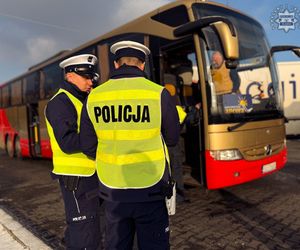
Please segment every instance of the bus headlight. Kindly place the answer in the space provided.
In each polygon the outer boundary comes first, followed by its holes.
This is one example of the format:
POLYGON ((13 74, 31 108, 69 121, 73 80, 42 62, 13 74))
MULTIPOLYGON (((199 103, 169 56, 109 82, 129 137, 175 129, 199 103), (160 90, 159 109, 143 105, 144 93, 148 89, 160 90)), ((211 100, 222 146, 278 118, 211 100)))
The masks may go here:
POLYGON ((220 150, 210 151, 210 155, 216 160, 222 160, 227 161, 234 160, 238 160, 243 158, 239 150, 235 149, 232 149, 228 150, 220 150))

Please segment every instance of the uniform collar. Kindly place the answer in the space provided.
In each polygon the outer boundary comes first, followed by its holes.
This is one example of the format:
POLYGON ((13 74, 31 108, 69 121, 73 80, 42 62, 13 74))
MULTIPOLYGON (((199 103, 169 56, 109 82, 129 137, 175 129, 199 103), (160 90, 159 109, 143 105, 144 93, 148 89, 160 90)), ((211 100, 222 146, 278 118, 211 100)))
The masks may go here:
POLYGON ((78 99, 83 102, 86 98, 88 94, 87 93, 82 91, 75 85, 66 81, 61 85, 61 88, 66 90, 78 99))
POLYGON ((129 66, 125 64, 120 67, 121 68, 116 69, 111 73, 110 78, 113 79, 125 78, 138 77, 143 77, 147 78, 147 77, 144 71, 140 70, 138 67, 134 66, 129 66))

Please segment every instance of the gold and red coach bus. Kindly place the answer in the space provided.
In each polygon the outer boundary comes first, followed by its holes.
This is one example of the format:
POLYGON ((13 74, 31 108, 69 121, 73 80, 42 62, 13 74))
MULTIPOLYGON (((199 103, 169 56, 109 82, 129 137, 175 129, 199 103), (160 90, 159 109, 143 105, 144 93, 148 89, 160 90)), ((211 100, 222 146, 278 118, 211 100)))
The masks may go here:
POLYGON ((100 59, 99 70, 102 82, 108 79, 109 73, 113 68, 113 56, 109 51, 110 45, 120 40, 131 40, 143 43, 151 49, 151 55, 146 62, 146 73, 151 80, 167 85, 170 80, 179 94, 179 99, 186 110, 190 110, 198 118, 196 122, 190 122, 183 128, 182 137, 185 163, 191 166, 197 180, 209 189, 214 189, 242 183, 265 176, 282 168, 287 160, 287 152, 285 140, 285 122, 280 95, 276 66, 273 56, 275 51, 292 50, 299 56, 299 46, 277 46, 270 49, 263 27, 254 19, 238 11, 223 5, 207 1, 191 0, 183 0, 170 3, 110 32, 69 51, 64 51, 32 67, 25 73, 3 84, 0 88, 0 145, 12 157, 40 157, 51 158, 52 155, 43 114, 45 105, 63 80, 62 72, 58 65, 60 61, 70 56, 83 53, 93 53, 100 59), (224 79, 217 83, 214 74, 211 57, 218 50, 225 59, 224 64, 230 78, 230 91, 218 92, 217 85, 221 86, 224 79), (192 67, 194 76, 187 84, 185 68, 192 67), (200 109, 194 109, 195 102, 188 102, 194 94, 199 96, 196 102, 202 103, 200 109), (179 76, 171 77, 177 72, 179 76), (176 71, 180 67, 184 69, 176 71))

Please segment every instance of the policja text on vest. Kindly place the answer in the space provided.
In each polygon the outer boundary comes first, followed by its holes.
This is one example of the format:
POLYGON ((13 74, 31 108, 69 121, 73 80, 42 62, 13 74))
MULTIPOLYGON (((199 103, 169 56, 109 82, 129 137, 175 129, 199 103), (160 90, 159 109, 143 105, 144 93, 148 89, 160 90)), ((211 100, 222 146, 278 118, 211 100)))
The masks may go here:
POLYGON ((94 109, 94 113, 96 122, 99 123, 99 118, 101 117, 103 122, 107 123, 110 122, 143 122, 150 122, 150 116, 149 107, 146 105, 136 105, 136 106, 135 110, 131 105, 121 105, 113 106, 115 105, 108 106, 106 105, 101 107, 99 106, 95 106, 94 109))

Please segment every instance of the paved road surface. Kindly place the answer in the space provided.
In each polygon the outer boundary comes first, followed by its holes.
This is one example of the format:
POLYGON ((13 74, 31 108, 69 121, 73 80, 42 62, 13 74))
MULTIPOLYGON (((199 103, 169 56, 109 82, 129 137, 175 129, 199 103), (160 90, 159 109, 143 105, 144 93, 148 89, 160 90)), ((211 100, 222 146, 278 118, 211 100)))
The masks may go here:
MULTIPOLYGON (((197 188, 189 189, 191 203, 180 204, 177 208, 177 214, 171 218, 171 249, 178 250, 218 249, 234 250, 239 249, 300 249, 300 141, 288 141, 289 153, 287 166, 279 172, 256 181, 233 187, 215 191, 208 191, 197 188)), ((5 156, 4 152, 0 152, 0 207, 6 210, 46 243, 54 249, 62 249, 60 242, 63 235, 64 225, 63 205, 57 183, 50 178, 51 162, 44 160, 12 160, 5 156)))

